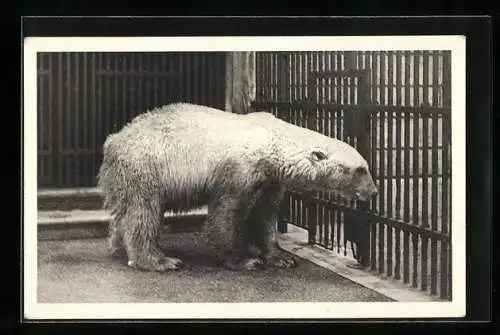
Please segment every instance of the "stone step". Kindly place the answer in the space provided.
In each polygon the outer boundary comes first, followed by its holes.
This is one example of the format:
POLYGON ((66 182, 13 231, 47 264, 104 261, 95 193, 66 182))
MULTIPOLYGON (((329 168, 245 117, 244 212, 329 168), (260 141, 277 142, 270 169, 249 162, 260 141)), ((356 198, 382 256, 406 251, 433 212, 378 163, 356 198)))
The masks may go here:
MULTIPOLYGON (((90 238, 102 238, 108 236, 108 224, 111 217, 105 210, 84 210, 76 209, 74 210, 48 210, 38 211, 38 233, 37 231, 38 240, 60 240, 90 238)), ((173 233, 182 233, 199 232, 203 227, 204 222, 206 218, 206 207, 186 213, 165 213, 163 231, 173 233)))
POLYGON ((38 209, 40 211, 50 211, 61 210, 65 211, 74 210, 97 210, 102 208, 103 201, 103 197, 102 193, 99 189, 94 187, 95 188, 79 188, 57 189, 42 189, 37 191, 38 209))

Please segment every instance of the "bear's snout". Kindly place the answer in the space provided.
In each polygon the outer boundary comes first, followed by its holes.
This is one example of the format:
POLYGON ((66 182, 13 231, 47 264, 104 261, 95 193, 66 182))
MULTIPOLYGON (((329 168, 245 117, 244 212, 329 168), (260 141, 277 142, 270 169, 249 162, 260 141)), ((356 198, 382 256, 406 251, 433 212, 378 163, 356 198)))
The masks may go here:
POLYGON ((367 201, 374 197, 378 194, 378 190, 375 184, 373 182, 368 189, 357 191, 355 195, 356 195, 356 198, 362 201, 367 201))

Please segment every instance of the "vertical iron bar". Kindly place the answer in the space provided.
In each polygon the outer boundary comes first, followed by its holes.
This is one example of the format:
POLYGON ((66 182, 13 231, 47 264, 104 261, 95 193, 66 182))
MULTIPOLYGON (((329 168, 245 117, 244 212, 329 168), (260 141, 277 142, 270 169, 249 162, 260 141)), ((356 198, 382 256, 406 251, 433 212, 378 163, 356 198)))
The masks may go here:
MULTIPOLYGON (((159 106, 164 103, 161 100, 161 95, 165 89, 164 85, 168 80, 168 84, 171 85, 171 82, 167 76, 167 71, 164 65, 164 54, 156 52, 152 54, 152 64, 148 70, 151 71, 151 75, 152 97, 152 108, 160 107, 159 106)), ((175 55, 171 53, 167 53, 169 58, 175 55)))
MULTIPOLYGON (((420 116, 414 111, 413 138, 413 211, 413 225, 419 225, 419 182, 420 184, 419 176, 420 172, 419 165, 419 146, 420 116)), ((420 81, 419 77, 420 65, 419 59, 420 53, 415 50, 414 55, 414 106, 418 106, 420 101, 419 97, 420 87, 420 81)), ((417 288, 418 285, 417 281, 418 279, 418 235, 413 233, 412 235, 413 243, 413 280, 412 285, 417 288)))
POLYGON ((45 159, 47 160, 48 166, 48 174, 50 177, 49 181, 52 185, 54 182, 54 147, 54 137, 53 133, 54 131, 53 127, 57 124, 57 120, 54 120, 54 117, 56 109, 53 103, 54 96, 53 83, 54 79, 53 56, 55 56, 51 53, 47 53, 48 63, 49 78, 48 85, 48 115, 45 117, 49 117, 48 124, 49 122, 48 133, 48 154, 45 159))
POLYGON ((114 124, 109 124, 109 120, 113 120, 110 122, 114 122, 115 118, 115 113, 112 109, 111 101, 112 89, 111 78, 112 74, 112 70, 110 65, 112 54, 106 53, 103 55, 106 62, 105 82, 104 86, 105 90, 104 98, 105 104, 104 103, 103 113, 101 116, 102 121, 106 119, 106 121, 103 136, 104 136, 112 131, 115 132, 114 124), (110 117, 106 118, 104 117, 105 113, 109 113, 110 117))
POLYGON ((336 229, 336 208, 333 206, 331 206, 329 212, 329 217, 331 230, 330 232, 331 250, 334 251, 335 251, 335 247, 336 229))
POLYGON ((130 80, 128 64, 127 60, 129 60, 129 54, 122 54, 121 61, 121 84, 122 82, 121 89, 121 106, 120 113, 122 116, 122 124, 125 124, 129 119, 131 107, 127 102, 127 97, 130 95, 128 91, 130 84, 133 80, 130 80))
MULTIPOLYGON (((183 55, 183 61, 185 65, 184 67, 185 71, 182 75, 184 79, 184 82, 185 86, 184 86, 186 101, 190 102, 194 102, 193 97, 191 93, 191 88, 190 84, 194 81, 192 67, 192 52, 185 52, 183 55)), ((228 54, 228 58, 229 60, 229 56, 228 54)))
MULTIPOLYGON (((410 185, 410 134, 411 126, 410 122, 411 118, 411 113, 404 113, 404 171, 403 170, 405 187, 404 188, 404 195, 403 206, 404 210, 403 215, 403 219, 405 223, 409 223, 410 219, 410 194, 411 190, 410 185)), ((409 253, 410 245, 409 238, 410 234, 406 229, 403 234, 403 283, 409 283, 409 253)), ((411 70, 410 65, 411 53, 407 51, 404 52, 405 64, 405 106, 410 106, 410 78, 411 70)))
POLYGON ((72 71, 71 60, 72 52, 65 53, 66 69, 66 97, 64 113, 63 114, 65 118, 65 124, 64 133, 61 138, 64 138, 66 142, 66 146, 65 150, 63 154, 64 160, 64 186, 69 187, 73 186, 74 181, 72 177, 74 170, 71 165, 72 159, 71 155, 74 150, 74 132, 72 128, 72 118, 74 110, 72 108, 72 102, 73 80, 72 71))
MULTIPOLYGON (((319 209, 319 214, 321 218, 319 221, 320 227, 323 227, 324 233, 323 238, 325 247, 329 246, 328 245, 328 239, 329 231, 328 223, 326 217, 326 209, 324 205, 321 205, 319 209)), ((324 135, 328 136, 326 120, 327 116, 324 108, 321 108, 318 112, 319 132, 324 135)), ((322 102, 326 102, 326 91, 328 78, 323 75, 321 83, 320 98, 322 102)), ((327 52, 322 51, 318 60, 318 71, 325 73, 326 60, 325 57, 327 52)), ((325 192, 320 192, 320 196, 323 200, 327 197, 325 192)))
POLYGON ((44 81, 37 87, 41 88, 39 93, 41 97, 39 101, 41 102, 40 112, 37 113, 40 117, 37 128, 40 132, 40 137, 37 148, 43 151, 43 155, 39 156, 39 165, 41 162, 41 168, 39 176, 43 176, 43 180, 39 178, 38 184, 40 188, 40 181, 52 183, 51 176, 51 152, 50 148, 51 138, 50 139, 52 125, 50 122, 50 114, 53 113, 52 107, 50 102, 52 93, 50 87, 52 79, 52 69, 50 65, 50 53, 39 53, 41 59, 43 64, 42 68, 46 74, 43 75, 44 81))
MULTIPOLYGON (((305 52, 301 52, 299 62, 299 66, 300 70, 298 78, 300 82, 299 96, 301 101, 305 100, 306 94, 307 84, 306 80, 307 80, 306 74, 307 68, 307 55, 305 52)), ((304 219, 305 213, 305 203, 301 197, 297 197, 297 201, 298 213, 300 216, 301 227, 306 228, 307 226, 304 219)), ((304 117, 304 109, 300 108, 297 112, 296 117, 297 115, 296 121, 298 126, 303 127, 305 126, 304 117)))
MULTIPOLYGON (((378 184, 378 188, 384 180, 380 177, 381 175, 379 170, 378 172, 380 153, 380 149, 378 143, 378 137, 380 136, 378 133, 381 110, 377 109, 372 112, 372 127, 371 144, 372 160, 371 167, 373 176, 378 184)), ((372 51, 370 54, 370 75, 371 95, 370 102, 375 104, 378 100, 377 93, 378 78, 377 73, 377 52, 372 51)), ((377 211, 380 203, 380 194, 372 199, 372 208, 377 211)), ((375 226, 373 226, 372 236, 373 240, 371 244, 375 245, 375 226)), ((372 266, 376 266, 374 262, 372 266)))
MULTIPOLYGON (((449 168, 450 164, 449 160, 450 132, 450 115, 444 113, 442 123, 442 200, 442 233, 451 235, 452 233, 448 226, 451 221, 451 212, 448 207, 451 197, 451 193, 448 186, 449 180, 449 168)), ((451 251, 449 254, 449 243, 443 241, 441 244, 441 273, 440 298, 451 298, 452 277, 451 274, 451 263, 448 267, 448 260, 451 259, 451 251)), ((451 108, 451 52, 446 51, 443 56, 443 103, 444 107, 451 108)))
POLYGON ((146 105, 145 98, 146 98, 144 90, 144 78, 142 74, 144 70, 145 57, 145 53, 139 53, 135 55, 137 60, 137 70, 140 75, 138 75, 137 80, 137 89, 136 94, 137 92, 138 109, 137 113, 139 114, 144 112, 146 109, 146 105))
MULTIPOLYGON (((385 151, 385 142, 386 138, 385 125, 385 111, 381 110, 380 117, 380 128, 379 141, 380 151, 379 168, 380 184, 379 188, 380 192, 380 197, 379 212, 381 215, 385 215, 385 196, 386 198, 385 190, 386 174, 385 151)), ((380 222, 379 227, 378 245, 379 247, 379 272, 382 273, 385 271, 385 225, 380 222)), ((385 93, 386 84, 385 81, 385 69, 386 64, 385 59, 385 53, 381 51, 380 58, 380 89, 381 95, 380 100, 382 104, 386 104, 385 93)))
POLYGON ((96 184, 97 182, 98 167, 100 163, 101 159, 100 151, 97 147, 97 136, 95 127, 97 123, 97 115, 96 111, 98 107, 97 104, 97 98, 99 95, 98 88, 96 84, 96 53, 92 51, 89 55, 90 59, 90 83, 89 90, 90 90, 92 99, 91 99, 89 115, 90 127, 90 142, 89 144, 92 152, 91 167, 91 171, 93 171, 93 183, 96 184))
MULTIPOLYGON (((330 242, 331 240, 332 249, 333 251, 333 226, 331 211, 331 207, 325 207, 324 210, 324 217, 323 221, 325 225, 325 239, 324 241, 325 245, 330 246, 330 242)), ((325 134, 330 137, 333 137, 332 132, 332 113, 328 110, 323 109, 323 116, 325 124, 325 134)), ((332 78, 330 75, 327 79, 326 87, 325 98, 329 104, 331 102, 332 84, 332 78)), ((323 64, 327 71, 331 71, 331 52, 324 52, 323 64)), ((330 194, 325 192, 323 195, 328 201, 331 199, 330 194)))
POLYGON ((92 91, 89 90, 89 83, 88 79, 89 75, 88 67, 89 57, 89 53, 81 53, 80 58, 83 63, 82 75, 83 79, 82 86, 83 101, 81 123, 83 123, 82 128, 83 128, 82 139, 83 146, 81 147, 85 150, 85 154, 83 155, 84 173, 84 186, 93 186, 94 184, 93 178, 95 174, 93 170, 90 169, 90 162, 92 157, 89 153, 88 149, 89 149, 88 137, 89 129, 89 105, 88 101, 90 98, 88 93, 92 91))
MULTIPOLYGON (((439 143, 439 116, 437 113, 433 113, 432 122, 432 159, 431 157, 432 165, 432 187, 431 196, 432 200, 431 211, 431 228, 434 232, 438 230, 438 197, 437 199, 438 192, 439 158, 439 151, 438 147, 439 143)), ((437 253, 437 240, 433 238, 431 241, 431 295, 437 295, 437 268, 438 264, 437 253)), ((432 105, 437 108, 438 105, 438 90, 439 68, 439 53, 434 52, 432 56, 433 65, 432 68, 432 105)))
POLYGON ((152 109, 154 104, 152 100, 153 96, 153 79, 155 76, 154 72, 152 71, 154 62, 154 53, 149 53, 149 52, 145 54, 145 67, 144 74, 145 86, 146 108, 148 110, 152 109))
MULTIPOLYGON (((177 52, 174 56, 177 62, 175 67, 171 65, 168 70, 171 73, 176 75, 177 81, 174 81, 178 87, 179 99, 182 101, 187 101, 186 93, 184 89, 185 85, 184 84, 187 69, 184 68, 184 61, 183 61, 185 57, 183 53, 177 52)), ((220 78, 216 77, 212 92, 218 92, 218 88, 217 84, 220 78)), ((164 99, 161 91, 160 100, 163 105, 166 101, 164 99)), ((218 56, 215 59, 215 68, 218 69, 218 56)), ((261 71, 257 71, 258 77, 255 79, 261 78, 261 71)), ((256 87, 262 87, 262 79, 260 83, 256 87)), ((163 52, 160 57, 167 57, 163 52)), ((214 70, 218 77, 219 72, 214 70)), ((218 108, 217 103, 214 103, 214 106, 218 108)))
POLYGON ((174 60, 174 54, 168 53, 163 55, 159 58, 160 68, 164 75, 162 76, 163 84, 163 88, 160 92, 160 98, 163 94, 162 104, 170 103, 175 101, 179 99, 179 88, 175 84, 175 80, 173 74, 172 76, 174 66, 172 65, 174 60))
MULTIPOLYGON (((393 131, 394 127, 393 120, 393 113, 392 111, 388 113, 387 134, 387 209, 387 216, 392 218, 393 214, 393 147, 393 131)), ((387 64, 388 72, 388 105, 393 107, 394 103, 393 99, 394 89, 394 75, 393 71, 394 65, 393 56, 394 52, 390 51, 388 54, 388 60, 387 64)), ((392 276, 393 266, 392 254, 393 252, 393 229, 391 225, 388 225, 387 230, 387 271, 387 276, 392 276)))
POLYGON ((114 117, 114 128, 116 132, 120 129, 121 121, 123 117, 122 113, 122 109, 120 105, 119 93, 120 89, 120 85, 119 64, 120 54, 113 53, 109 55, 111 59, 110 62, 112 67, 110 71, 112 80, 112 84, 111 88, 112 90, 112 94, 110 94, 110 106, 112 110, 114 117))
MULTIPOLYGON (((207 67, 206 65, 207 61, 207 57, 211 54, 203 52, 205 53, 200 53, 200 75, 199 73, 200 79, 200 83, 203 83, 200 87, 200 99, 204 105, 208 105, 210 104, 208 100, 208 92, 209 86, 204 83, 208 83, 208 79, 209 75, 207 73, 207 67)), ((172 84, 168 86, 172 87, 172 84)), ((171 95, 171 98, 173 98, 173 95, 171 95)))
POLYGON ((57 95, 57 113, 54 115, 57 115, 57 129, 54 130, 54 144, 53 151, 54 149, 55 167, 56 165, 55 172, 56 186, 60 188, 63 184, 63 162, 61 152, 63 149, 63 138, 61 133, 63 128, 63 61, 63 52, 59 52, 54 55, 57 55, 57 88, 55 91, 57 95))
POLYGON ((311 244, 315 244, 316 242, 317 217, 317 211, 316 213, 317 208, 316 204, 307 202, 307 220, 308 226, 307 224, 308 232, 308 243, 311 244))
MULTIPOLYGON (((105 108, 105 96, 104 98, 105 90, 105 80, 103 77, 102 72, 104 69, 104 54, 100 52, 95 55, 98 61, 95 61, 96 71, 102 71, 97 77, 97 90, 98 94, 95 115, 95 126, 94 126, 96 137, 99 141, 96 141, 96 149, 99 145, 98 151, 100 156, 102 156, 102 146, 106 136, 104 132, 108 133, 107 125, 103 125, 103 119, 102 115, 105 108)), ((99 163, 100 159, 96 162, 99 163)), ((96 164, 97 169, 98 164, 96 164)))
MULTIPOLYGON (((138 97, 137 89, 136 85, 138 81, 138 77, 131 74, 129 81, 129 90, 127 96, 124 98, 129 97, 128 102, 123 102, 129 105, 129 111, 128 109, 127 119, 131 119, 140 112, 140 106, 138 106, 138 101, 137 97, 138 97)), ((134 54, 129 54, 129 60, 127 68, 126 68, 129 73, 132 73, 138 70, 136 66, 136 60, 137 56, 134 54)))
MULTIPOLYGON (((429 228, 428 204, 429 194, 428 186, 429 168, 428 164, 429 142, 429 122, 428 113, 425 109, 422 114, 423 118, 423 129, 422 140, 423 140, 422 161, 422 227, 429 228)), ((428 239, 424 236, 422 236, 422 242, 420 256, 421 254, 421 290, 427 290, 428 282, 427 274, 428 270, 428 239)), ((429 51, 423 51, 423 101, 425 106, 427 106, 429 102, 429 57, 429 51)))
POLYGON ((192 92, 194 100, 197 103, 202 103, 200 97, 200 87, 199 83, 200 77, 200 72, 199 65, 200 53, 198 52, 194 52, 192 61, 193 67, 193 88, 192 92))
MULTIPOLYGON (((371 145, 372 159, 371 163, 372 173, 379 186, 383 181, 380 177, 380 173, 377 169, 380 155, 376 155, 380 152, 378 146, 378 133, 381 111, 377 110, 372 112, 371 121, 371 145)), ((377 266, 377 227, 376 222, 373 222, 371 226, 371 233, 370 231, 371 239, 370 243, 371 245, 370 258, 371 270, 376 270, 377 266)), ((377 99, 376 95, 377 75, 376 71, 377 67, 376 52, 370 52, 371 65, 370 78, 371 94, 372 94, 371 98, 372 102, 377 99)), ((380 202, 380 195, 377 195, 372 202, 372 208, 377 212, 377 203, 380 202)))
MULTIPOLYGON (((395 208, 396 220, 401 218, 402 187, 401 189, 402 182, 401 173, 401 152, 402 154, 401 141, 402 136, 401 125, 402 120, 401 116, 406 114, 399 112, 396 115, 396 144, 395 172, 396 176, 395 180, 396 186, 396 204, 395 208)), ((396 106, 402 106, 402 75, 401 71, 402 63, 402 52, 398 51, 396 54, 396 106)), ((401 235, 401 230, 398 228, 395 229, 395 260, 394 279, 400 279, 401 268, 401 243, 400 239, 401 235)))
POLYGON ((45 158, 44 153, 44 145, 45 115, 45 110, 44 105, 46 93, 45 92, 45 83, 43 69, 43 53, 37 53, 37 61, 36 65, 37 77, 37 142, 37 159, 38 179, 37 183, 39 188, 45 174, 44 163, 45 158))
POLYGON ((81 170, 81 160, 85 158, 81 151, 80 140, 79 138, 81 133, 81 126, 79 122, 82 112, 83 112, 80 107, 80 76, 79 71, 82 65, 79 61, 79 53, 77 52, 72 53, 72 57, 74 64, 74 87, 72 100, 74 111, 70 114, 73 119, 73 125, 74 129, 73 133, 74 139, 74 153, 73 160, 74 168, 73 172, 74 176, 74 183, 76 187, 81 186, 81 178, 85 176, 81 170))
MULTIPOLYGON (((215 57, 218 55, 214 53, 209 53, 205 56, 208 58, 207 63, 208 64, 206 73, 207 73, 208 78, 207 95, 207 102, 209 106, 215 106, 214 95, 212 94, 214 85, 213 83, 214 79, 214 76, 216 76, 216 71, 215 73, 213 64, 214 66, 215 57)), ((172 70, 173 66, 170 66, 169 71, 170 73, 172 70)), ((254 62, 256 62, 256 59, 254 59, 254 62)), ((254 79, 257 80, 257 77, 254 79)), ((255 54, 254 52, 254 56, 255 58, 255 54)))
MULTIPOLYGON (((434 112, 432 122, 432 188, 431 195, 432 199, 431 214, 431 228, 434 232, 438 230, 437 219, 438 206, 437 191, 437 183, 439 171, 438 162, 439 158, 438 147, 438 116, 434 112)), ((437 292, 437 239, 431 239, 431 294, 435 295, 437 292)))

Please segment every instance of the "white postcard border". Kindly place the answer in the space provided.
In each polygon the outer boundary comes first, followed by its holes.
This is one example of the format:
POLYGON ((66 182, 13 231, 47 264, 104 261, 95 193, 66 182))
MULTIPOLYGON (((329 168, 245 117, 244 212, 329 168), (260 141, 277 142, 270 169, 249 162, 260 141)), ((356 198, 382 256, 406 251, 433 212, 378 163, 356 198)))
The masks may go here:
POLYGON ((460 317, 465 315, 466 259, 465 217, 466 211, 465 191, 466 187, 465 161, 466 91, 465 83, 466 75, 465 36, 400 36, 278 37, 249 37, 130 37, 122 38, 100 37, 29 37, 24 40, 24 99, 23 103, 24 111, 24 237, 24 312, 27 319, 189 319, 234 318, 242 319, 295 318, 395 318, 460 317), (138 52, 155 51, 324 51, 328 50, 452 50, 452 191, 452 244, 453 298, 451 302, 408 302, 290 303, 183 303, 147 304, 127 303, 109 304, 105 303, 93 304, 50 304, 37 302, 37 92, 36 52, 71 51, 91 52, 114 51, 134 51, 138 52))

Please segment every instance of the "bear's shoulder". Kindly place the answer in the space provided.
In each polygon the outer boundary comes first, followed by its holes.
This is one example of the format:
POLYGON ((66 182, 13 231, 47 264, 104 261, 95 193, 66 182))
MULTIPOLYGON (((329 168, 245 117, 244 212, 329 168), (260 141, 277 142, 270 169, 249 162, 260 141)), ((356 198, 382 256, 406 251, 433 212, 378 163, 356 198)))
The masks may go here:
POLYGON ((258 126, 262 126, 269 129, 272 128, 276 128, 282 126, 283 121, 275 116, 274 114, 268 112, 264 112, 260 111, 262 112, 255 112, 247 114, 243 116, 243 120, 251 124, 257 125, 258 126))
POLYGON ((258 112, 254 112, 244 115, 248 118, 255 119, 269 120, 273 120, 277 118, 273 114, 269 112, 260 111, 258 112))

